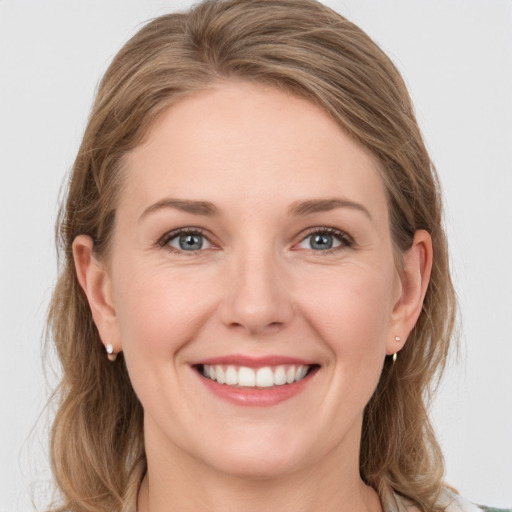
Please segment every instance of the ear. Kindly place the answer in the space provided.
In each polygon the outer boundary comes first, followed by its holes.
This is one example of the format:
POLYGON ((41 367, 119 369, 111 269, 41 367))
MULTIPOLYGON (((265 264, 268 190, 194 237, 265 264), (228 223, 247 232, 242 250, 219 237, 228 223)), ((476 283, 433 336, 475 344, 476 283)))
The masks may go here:
POLYGON ((431 235, 426 230, 417 230, 414 236, 411 247, 403 256, 403 269, 399 274, 400 286, 400 293, 393 309, 390 328, 390 336, 387 342, 386 351, 388 355, 393 354, 402 349, 409 335, 417 321, 422 310, 423 302, 426 293, 430 278, 433 261, 433 251, 431 235))
POLYGON ((113 345, 114 354, 116 354, 121 350, 121 346, 118 326, 114 303, 111 283, 111 279, 105 266, 96 259, 93 252, 93 240, 88 236, 84 235, 80 235, 75 238, 72 246, 75 265, 78 280, 87 298, 92 313, 93 319, 99 332, 102 341, 105 347, 109 344, 113 345))

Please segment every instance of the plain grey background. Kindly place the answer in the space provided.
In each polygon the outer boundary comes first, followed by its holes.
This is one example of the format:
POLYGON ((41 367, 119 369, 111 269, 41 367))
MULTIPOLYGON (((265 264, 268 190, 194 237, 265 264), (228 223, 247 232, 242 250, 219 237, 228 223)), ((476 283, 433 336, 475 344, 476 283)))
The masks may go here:
MULTIPOLYGON (((473 501, 502 506, 512 506, 512 96, 512 0, 332 0, 325 2, 365 29, 390 55, 404 75, 416 107, 418 118, 443 184, 447 206, 446 215, 455 281, 459 294, 462 317, 462 356, 459 362, 454 361, 434 406, 433 417, 447 461, 447 480, 473 501)), ((46 309, 56 275, 53 228, 60 188, 77 150, 97 82, 114 54, 145 20, 192 3, 187 1, 139 0, 0 0, 0 512, 31 511, 30 492, 45 494, 50 475, 45 454, 48 416, 42 409, 55 378, 42 372, 41 340, 46 309)))

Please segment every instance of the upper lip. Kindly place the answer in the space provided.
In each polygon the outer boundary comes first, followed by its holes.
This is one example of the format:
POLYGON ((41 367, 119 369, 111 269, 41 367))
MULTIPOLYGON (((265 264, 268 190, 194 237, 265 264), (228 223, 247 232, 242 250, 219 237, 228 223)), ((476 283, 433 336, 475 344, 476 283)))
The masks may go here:
POLYGON ((245 355, 233 354, 230 355, 221 356, 198 360, 190 364, 193 366, 200 365, 229 365, 253 368, 258 368, 268 366, 291 365, 304 365, 311 366, 319 363, 299 358, 281 355, 257 356, 258 357, 245 355))

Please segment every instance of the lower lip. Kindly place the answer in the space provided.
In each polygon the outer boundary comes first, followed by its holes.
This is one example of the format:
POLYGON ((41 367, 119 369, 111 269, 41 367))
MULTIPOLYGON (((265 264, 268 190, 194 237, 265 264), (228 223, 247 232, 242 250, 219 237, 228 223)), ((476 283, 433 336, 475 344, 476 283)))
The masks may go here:
POLYGON ((310 382, 317 369, 315 367, 308 375, 298 382, 267 388, 256 388, 236 387, 219 383, 203 376, 197 372, 197 375, 208 389, 217 396, 238 406, 245 406, 268 407, 276 405, 293 397, 301 393, 310 382))

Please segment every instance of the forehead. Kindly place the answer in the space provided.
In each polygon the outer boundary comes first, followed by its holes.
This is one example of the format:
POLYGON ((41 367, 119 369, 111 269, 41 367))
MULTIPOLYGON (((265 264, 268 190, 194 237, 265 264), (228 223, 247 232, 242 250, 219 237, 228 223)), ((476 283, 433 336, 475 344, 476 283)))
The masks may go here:
POLYGON ((227 81, 219 83, 182 99, 162 113, 151 129, 144 143, 130 153, 125 160, 126 186, 121 202, 140 208, 165 196, 220 202, 226 205, 244 200, 247 207, 270 202, 277 206, 315 197, 344 196, 368 203, 372 209, 387 208, 384 187, 375 157, 345 132, 332 118, 316 105, 306 100, 271 87, 252 83, 227 81))

